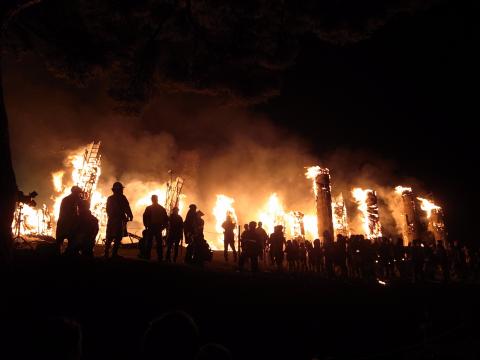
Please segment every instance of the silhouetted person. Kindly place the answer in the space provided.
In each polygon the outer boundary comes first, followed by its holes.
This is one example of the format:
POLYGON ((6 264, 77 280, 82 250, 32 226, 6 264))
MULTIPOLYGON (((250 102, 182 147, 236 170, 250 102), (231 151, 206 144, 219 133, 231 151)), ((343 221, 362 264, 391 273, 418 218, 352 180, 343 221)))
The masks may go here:
POLYGON ((385 278, 389 278, 393 276, 393 260, 394 258, 393 249, 390 243, 386 237, 382 237, 381 242, 379 246, 378 251, 379 259, 378 257, 379 265, 381 271, 381 275, 385 278))
POLYGON ((321 243, 319 239, 315 239, 313 243, 312 256, 312 262, 314 267, 314 271, 318 273, 322 272, 323 253, 322 250, 321 243))
POLYGON ((237 253, 235 248, 234 235, 234 231, 236 227, 236 224, 233 219, 230 213, 227 213, 226 220, 222 223, 222 227, 224 230, 224 257, 225 261, 228 261, 228 248, 231 247, 233 254, 234 260, 236 263, 237 259, 237 253))
POLYGON ((324 231, 324 238, 325 260, 325 268, 326 274, 328 278, 333 278, 334 276, 334 269, 335 253, 335 249, 332 236, 331 235, 328 231, 324 231))
POLYGON ((420 240, 413 240, 413 246, 411 250, 411 257, 413 272, 413 281, 415 282, 424 281, 424 264, 425 256, 423 247, 420 240))
POLYGON ((266 247, 269 237, 267 233, 263 227, 263 223, 259 221, 256 230, 258 235, 260 248, 259 250, 259 254, 261 259, 264 259, 265 251, 266 247))
POLYGON ((179 210, 176 206, 172 209, 172 213, 169 218, 169 224, 167 234, 167 245, 166 260, 171 262, 171 250, 174 246, 174 254, 173 261, 176 262, 178 254, 179 245, 183 237, 184 224, 182 218, 179 214, 179 210))
POLYGON ((305 241, 305 245, 307 253, 308 260, 307 265, 307 269, 310 271, 315 271, 314 263, 313 246, 311 242, 307 240, 305 241))
POLYGON ((435 254, 436 262, 440 268, 442 274, 442 278, 444 282, 445 282, 449 281, 450 275, 450 268, 449 261, 446 249, 445 248, 442 241, 437 241, 437 245, 435 250, 435 254))
POLYGON ((193 253, 191 263, 197 266, 203 267, 205 261, 211 261, 213 255, 210 247, 204 237, 204 220, 201 218, 205 215, 202 211, 198 210, 196 213, 197 219, 197 224, 192 245, 193 245, 193 253))
POLYGON ((229 350, 225 347, 219 344, 211 343, 202 346, 199 351, 194 360, 232 360, 233 358, 229 350))
POLYGON ((184 231, 186 247, 185 262, 191 264, 193 256, 193 243, 195 235, 196 230, 198 226, 197 208, 195 204, 191 204, 185 218, 184 225, 184 231))
POLYGON ((299 259, 298 263, 299 271, 305 272, 306 270, 307 272, 307 251, 305 242, 300 242, 299 245, 299 259))
POLYGON ((283 225, 278 225, 274 227, 274 232, 270 235, 269 242, 269 247, 270 255, 272 260, 272 264, 277 267, 278 270, 282 270, 283 265, 284 253, 284 246, 286 242, 283 232, 283 225))
POLYGON ((151 249, 155 239, 158 261, 163 261, 163 237, 162 233, 168 226, 168 215, 164 207, 158 203, 158 195, 152 195, 151 198, 152 204, 146 207, 143 216, 143 221, 146 231, 147 237, 144 244, 145 248, 144 257, 149 260, 151 256, 151 249))
POLYGON ((79 205, 81 201, 81 196, 82 192, 81 188, 77 186, 73 186, 71 189, 71 194, 63 198, 61 202, 56 231, 56 241, 59 252, 63 243, 66 238, 68 242, 66 252, 68 254, 74 253, 75 246, 75 232, 78 227, 79 215, 79 205))
POLYGON ((167 313, 152 321, 146 331, 143 341, 141 358, 147 360, 191 360, 195 358, 199 348, 199 331, 193 319, 186 313, 179 311, 175 311, 167 313))
POLYGON ((109 196, 107 200, 106 209, 108 219, 106 232, 105 251, 105 258, 109 258, 109 253, 112 242, 113 242, 112 255, 114 257, 118 256, 118 250, 120 246, 122 238, 127 234, 126 223, 133 220, 133 215, 128 201, 123 192, 124 186, 119 182, 115 182, 112 187, 113 195, 109 196))
POLYGON ((395 244, 393 249, 394 253, 394 259, 396 268, 399 274, 400 278, 406 278, 407 274, 407 273, 406 250, 403 244, 403 240, 402 238, 398 238, 395 244))
POLYGON ((88 201, 81 201, 79 208, 79 220, 76 235, 78 246, 78 248, 84 256, 90 257, 94 256, 93 250, 95 245, 96 238, 99 231, 99 222, 97 218, 91 213, 90 209, 90 205, 88 201))
POLYGON ((431 281, 433 281, 435 278, 436 263, 435 258, 435 247, 434 243, 427 243, 427 244, 424 248, 425 262, 424 271, 426 280, 431 281))
POLYGON ((336 268, 337 266, 340 271, 341 277, 347 277, 347 244, 346 239, 343 235, 339 234, 337 236, 337 240, 334 245, 335 257, 335 262, 336 268))
POLYGON ((256 231, 256 227, 257 225, 255 221, 253 221, 248 224, 248 229, 243 233, 242 243, 242 252, 239 259, 239 269, 241 272, 244 268, 244 264, 246 260, 250 260, 251 270, 253 272, 258 272, 258 262, 259 250, 260 248, 258 235, 256 231))
POLYGON ((457 278, 457 279, 462 280, 464 279, 466 270, 466 259, 464 250, 457 240, 455 240, 451 248, 452 260, 453 269, 457 278))
POLYGON ((239 244, 239 248, 238 250, 240 254, 241 252, 241 248, 243 241, 245 238, 245 234, 249 233, 248 232, 249 226, 248 224, 244 224, 243 226, 243 230, 240 236, 239 244))
POLYGON ((292 240, 287 240, 285 248, 286 258, 288 266, 288 271, 291 272, 295 272, 296 270, 296 259, 295 248, 294 244, 292 240))

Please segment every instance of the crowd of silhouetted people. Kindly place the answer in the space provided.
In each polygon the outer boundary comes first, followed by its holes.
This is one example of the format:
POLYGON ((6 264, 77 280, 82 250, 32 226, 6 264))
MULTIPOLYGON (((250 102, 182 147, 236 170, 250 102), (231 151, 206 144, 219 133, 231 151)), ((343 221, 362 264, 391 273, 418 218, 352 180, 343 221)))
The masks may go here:
MULTIPOLYGON (((184 221, 180 215, 178 207, 173 207, 169 215, 163 206, 159 204, 158 195, 151 195, 152 204, 146 207, 143 216, 144 231, 139 239, 139 258, 148 260, 151 258, 152 248, 155 243, 158 261, 177 262, 181 242, 185 239, 186 246, 184 259, 185 263, 201 266, 212 259, 212 252, 204 236, 204 227, 203 212, 197 209, 196 204, 191 204, 184 221), (166 243, 166 255, 162 253, 166 243)), ((89 201, 85 199, 81 189, 77 186, 73 186, 70 194, 62 199, 56 231, 56 243, 58 251, 61 252, 63 243, 67 240, 67 244, 64 254, 70 256, 82 255, 88 257, 94 257, 94 248, 99 230, 99 220, 91 213, 89 201)), ((107 215, 106 234, 104 241, 104 258, 119 257, 118 251, 123 238, 130 235, 127 230, 127 223, 133 220, 133 214, 128 200, 123 193, 124 187, 120 182, 115 182, 112 187, 112 195, 108 197, 105 210, 107 215)))
MULTIPOLYGON (((331 279, 336 278, 374 280, 404 279, 415 282, 461 280, 478 280, 480 273, 480 250, 461 245, 456 241, 451 244, 445 241, 425 241, 415 240, 405 246, 402 237, 395 240, 384 237, 369 239, 361 235, 344 236, 339 234, 335 240, 325 231, 322 243, 318 238, 312 242, 301 238, 286 240, 282 225, 277 225, 269 237, 261 224, 253 221, 243 226, 244 230, 240 237, 241 254, 238 268, 243 271, 245 260, 250 261, 252 271, 260 271, 259 263, 263 265, 264 269, 300 273, 310 272, 319 274, 331 279)), ((228 241, 225 239, 225 258, 228 259, 227 246, 228 241)))
MULTIPOLYGON (((478 280, 480 269, 480 251, 464 246, 456 242, 415 240, 405 246, 402 238, 394 240, 384 237, 369 239, 361 235, 337 235, 336 239, 326 231, 321 239, 310 241, 302 238, 286 239, 284 229, 281 225, 275 226, 272 234, 268 234, 261 223, 253 221, 245 225, 236 245, 235 234, 237 227, 233 214, 227 212, 222 226, 224 230, 224 258, 228 263, 231 254, 239 272, 245 271, 248 264, 252 272, 273 271, 296 273, 314 273, 330 278, 377 280, 402 279, 417 282, 427 281, 478 280)), ((146 207, 143 216, 144 231, 139 241, 139 258, 150 260, 154 242, 158 261, 176 262, 179 256, 179 249, 184 250, 181 242, 185 241, 185 253, 182 257, 185 263, 201 266, 212 259, 213 254, 204 235, 204 214, 195 204, 191 204, 184 220, 179 214, 179 207, 173 207, 169 215, 155 194, 151 196, 152 204, 146 207)), ((83 255, 92 257, 95 243, 99 229, 98 220, 90 213, 88 201, 82 199, 82 190, 74 185, 70 194, 62 200, 56 234, 58 249, 67 240, 66 255, 83 255)), ((117 181, 112 187, 112 195, 107 199, 106 208, 108 219, 106 230, 104 257, 118 257, 118 251, 122 238, 128 235, 126 227, 128 222, 134 219, 128 200, 123 193, 124 186, 117 181)))

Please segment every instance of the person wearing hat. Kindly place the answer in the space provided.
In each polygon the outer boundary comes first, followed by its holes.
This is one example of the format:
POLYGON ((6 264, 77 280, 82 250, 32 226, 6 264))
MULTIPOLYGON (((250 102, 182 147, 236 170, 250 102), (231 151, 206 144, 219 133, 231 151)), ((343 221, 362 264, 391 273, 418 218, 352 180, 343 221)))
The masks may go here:
POLYGON ((189 209, 186 215, 184 223, 184 228, 185 242, 187 246, 186 248, 185 261, 187 263, 191 263, 193 254, 193 248, 192 244, 194 240, 195 234, 197 231, 198 223, 197 208, 195 204, 190 204, 189 209))
POLYGON ((63 198, 61 202, 56 231, 56 242, 59 252, 61 251, 61 247, 66 238, 68 243, 65 253, 68 254, 72 254, 75 247, 74 243, 75 241, 75 231, 77 227, 79 219, 79 206, 81 201, 82 189, 76 185, 71 188, 71 194, 63 198))
POLYGON ((126 223, 133 220, 133 215, 128 201, 123 192, 124 186, 119 182, 115 182, 112 187, 113 194, 107 198, 106 210, 108 218, 106 231, 105 252, 105 258, 109 258, 109 253, 112 242, 113 242, 112 255, 114 257, 118 256, 118 251, 122 238, 127 234, 126 223))
POLYGON ((179 214, 179 210, 178 207, 174 207, 171 214, 169 218, 169 224, 167 234, 167 246, 166 259, 169 263, 171 260, 171 252, 173 246, 174 248, 173 260, 175 263, 178 256, 179 245, 183 237, 183 233, 184 223, 182 218, 179 214))

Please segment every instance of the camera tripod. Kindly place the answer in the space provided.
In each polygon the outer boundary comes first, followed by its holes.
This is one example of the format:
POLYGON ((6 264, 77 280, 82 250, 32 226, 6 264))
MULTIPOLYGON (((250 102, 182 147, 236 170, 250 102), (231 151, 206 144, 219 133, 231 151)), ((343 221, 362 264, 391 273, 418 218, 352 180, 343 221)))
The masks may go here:
POLYGON ((24 220, 22 218, 23 204, 19 202, 18 207, 18 211, 15 220, 15 233, 13 239, 13 245, 16 249, 24 245, 28 246, 31 250, 33 247, 21 234, 21 225, 24 220))

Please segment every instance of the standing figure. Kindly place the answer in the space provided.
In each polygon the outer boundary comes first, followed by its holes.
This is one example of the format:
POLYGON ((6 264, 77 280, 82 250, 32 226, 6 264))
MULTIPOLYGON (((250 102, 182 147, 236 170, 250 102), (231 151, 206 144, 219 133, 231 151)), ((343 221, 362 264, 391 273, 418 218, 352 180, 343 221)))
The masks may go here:
POLYGON ((424 249, 420 241, 421 240, 413 240, 413 246, 411 250, 411 255, 410 253, 412 263, 413 271, 413 282, 416 283, 424 281, 424 268, 425 254, 424 249))
POLYGON ((109 258, 109 253, 112 242, 114 243, 112 250, 112 257, 118 257, 118 251, 122 238, 127 235, 127 230, 126 226, 127 222, 133 220, 133 215, 128 201, 123 192, 124 186, 119 182, 115 182, 112 187, 113 194, 107 198, 106 208, 108 219, 107 223, 105 247, 105 258, 109 258))
POLYGON ((202 218, 205 214, 201 211, 199 209, 196 213, 197 219, 197 224, 194 233, 193 245, 192 264, 198 266, 203 267, 205 261, 211 261, 212 259, 213 253, 204 237, 204 221, 202 218))
POLYGON ((167 234, 167 246, 166 259, 169 263, 171 260, 171 250, 174 246, 174 253, 173 260, 175 263, 178 256, 178 251, 180 242, 183 238, 184 223, 182 218, 179 214, 179 210, 177 206, 172 209, 172 213, 169 218, 169 224, 167 234))
POLYGON ((258 235, 260 248, 259 250, 260 252, 260 259, 264 260, 265 262, 266 258, 266 248, 268 241, 269 237, 267 233, 263 227, 263 223, 258 221, 258 225, 256 230, 258 235))
POLYGON ((71 189, 71 194, 63 198, 61 202, 59 214, 56 231, 56 242, 59 252, 61 251, 61 247, 66 238, 68 242, 65 254, 71 254, 74 252, 75 244, 75 233, 78 228, 79 214, 79 206, 81 201, 81 196, 82 192, 81 188, 77 186, 73 186, 71 189))
POLYGON ((145 249, 144 256, 146 259, 150 259, 152 246, 155 238, 158 260, 159 261, 163 261, 163 238, 162 233, 168 226, 168 221, 169 219, 166 211, 164 207, 158 203, 158 195, 152 195, 151 198, 152 204, 145 209, 143 216, 143 221, 146 231, 147 229, 144 247, 145 249))
POLYGON ((186 246, 185 263, 191 263, 193 255, 193 246, 194 236, 197 228, 198 220, 197 212, 197 208, 195 204, 191 204, 185 218, 184 225, 184 230, 185 240, 186 246))
POLYGON ((449 261, 446 249, 445 248, 442 241, 437 241, 437 244, 435 254, 436 262, 440 268, 442 276, 442 280, 445 282, 448 282, 450 277, 450 270, 449 261))
POLYGON ((243 238, 241 239, 242 243, 242 252, 239 259, 239 270, 243 272, 245 260, 250 260, 251 270, 253 272, 258 272, 258 259, 260 246, 259 245, 260 240, 256 231, 257 222, 253 221, 248 224, 248 229, 242 234, 243 238))
POLYGON ((307 250, 305 242, 300 242, 299 245, 299 261, 298 263, 299 271, 304 272, 308 271, 307 270, 307 250))
POLYGON ((83 256, 93 258, 94 254, 93 251, 95 244, 96 238, 99 231, 99 222, 97 218, 91 213, 90 209, 90 205, 88 201, 81 201, 79 208, 79 220, 76 235, 76 242, 78 247, 76 251, 80 250, 83 256))
POLYGON ((222 227, 224 230, 224 257, 226 262, 228 262, 228 247, 230 246, 233 252, 234 261, 236 262, 237 260, 237 253, 235 248, 234 235, 234 231, 236 227, 236 224, 233 219, 230 213, 228 211, 227 213, 226 220, 223 222, 222 227))
POLYGON ((313 243, 312 254, 312 262, 313 264, 314 272, 318 273, 322 273, 323 263, 323 250, 321 246, 321 243, 319 239, 315 239, 313 243))
POLYGON ((283 267, 284 251, 284 246, 286 242, 283 232, 283 225, 276 225, 274 228, 274 232, 270 235, 269 242, 269 246, 270 256, 272 260, 272 264, 277 267, 277 270, 281 271, 283 267))
POLYGON ((295 272, 296 270, 296 251, 294 243, 292 240, 288 240, 286 243, 285 251, 288 265, 288 271, 291 272, 295 272))

